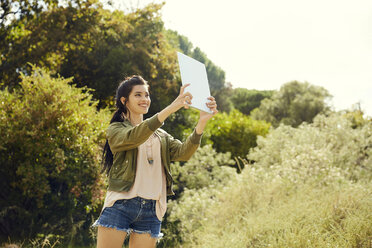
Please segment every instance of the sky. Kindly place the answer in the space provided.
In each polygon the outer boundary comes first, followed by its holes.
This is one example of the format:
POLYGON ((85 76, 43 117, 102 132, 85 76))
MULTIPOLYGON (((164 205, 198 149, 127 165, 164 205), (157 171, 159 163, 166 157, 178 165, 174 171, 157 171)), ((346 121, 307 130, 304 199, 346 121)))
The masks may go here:
MULTIPOLYGON (((226 72, 226 81, 232 83, 234 88, 241 87, 249 89, 268 90, 279 90, 283 84, 295 80, 309 83, 326 88, 333 97, 330 103, 336 110, 351 109, 353 105, 359 102, 362 109, 368 116, 372 116, 372 0, 263 0, 259 1, 245 0, 166 0, 161 12, 165 27, 176 31, 180 34, 186 36, 195 47, 199 47, 211 61, 226 72)), ((159 2, 163 1, 133 0, 124 7, 144 5, 150 2, 159 2)), ((124 6, 117 0, 118 6, 124 6)))

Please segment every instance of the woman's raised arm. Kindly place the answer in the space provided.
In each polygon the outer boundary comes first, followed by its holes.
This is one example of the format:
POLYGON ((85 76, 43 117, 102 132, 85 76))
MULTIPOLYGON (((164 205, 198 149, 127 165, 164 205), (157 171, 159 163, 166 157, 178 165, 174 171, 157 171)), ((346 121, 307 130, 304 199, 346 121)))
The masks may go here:
POLYGON ((163 123, 168 116, 175 112, 176 112, 183 107, 187 109, 188 109, 190 104, 191 104, 192 96, 190 92, 184 92, 185 88, 189 86, 191 84, 186 84, 181 87, 180 92, 177 98, 169 105, 161 111, 158 114, 158 118, 161 123, 163 123))

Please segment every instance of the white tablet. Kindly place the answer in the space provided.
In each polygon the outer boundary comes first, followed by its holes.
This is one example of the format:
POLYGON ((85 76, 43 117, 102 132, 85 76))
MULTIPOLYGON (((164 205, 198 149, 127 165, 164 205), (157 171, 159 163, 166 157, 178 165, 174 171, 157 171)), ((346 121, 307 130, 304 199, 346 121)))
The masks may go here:
POLYGON ((185 92, 190 92, 193 97, 191 107, 210 113, 213 112, 205 105, 209 100, 207 99, 210 95, 209 83, 208 82, 206 68, 204 64, 192 58, 181 53, 177 52, 180 70, 182 85, 191 84, 185 90, 185 92))

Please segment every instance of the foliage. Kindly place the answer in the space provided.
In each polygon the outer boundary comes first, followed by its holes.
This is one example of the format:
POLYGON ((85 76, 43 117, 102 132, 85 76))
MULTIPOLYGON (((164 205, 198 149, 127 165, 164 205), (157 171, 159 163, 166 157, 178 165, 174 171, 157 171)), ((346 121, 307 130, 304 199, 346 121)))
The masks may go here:
POLYGON ((267 91, 251 90, 244 88, 235 88, 237 89, 233 89, 230 99, 234 107, 235 108, 241 112, 246 115, 249 115, 252 110, 259 107, 262 100, 266 98, 270 98, 273 94, 273 91, 267 91))
POLYGON ((0 50, 1 55, 0 68, 0 81, 2 86, 8 86, 12 88, 18 85, 20 72, 28 74, 31 69, 27 66, 27 62, 46 67, 55 72, 59 69, 60 65, 64 59, 64 53, 75 46, 84 36, 84 32, 90 27, 89 23, 94 24, 95 13, 94 9, 100 6, 95 0, 82 1, 78 0, 69 1, 64 4, 57 0, 44 1, 40 0, 31 1, 27 0, 18 0, 14 1, 5 1, 2 7, 3 12, 6 16, 6 20, 0 28, 1 37, 0 50), (63 8, 62 5, 68 5, 63 8))
POLYGON ((176 247, 193 248, 251 247, 256 248, 272 247, 276 248, 285 247, 301 248, 306 247, 354 247, 369 248, 371 244, 372 226, 372 190, 371 184, 337 184, 318 187, 306 184, 288 184, 281 180, 273 181, 262 181, 255 178, 257 171, 248 168, 241 174, 242 178, 218 194, 214 200, 207 198, 201 198, 205 205, 201 212, 189 217, 185 222, 190 224, 182 229, 182 234, 188 241, 176 247))
POLYGON ((331 97, 327 90, 322 87, 312 85, 306 82, 302 83, 296 81, 292 81, 283 85, 278 92, 275 92, 271 98, 267 98, 262 101, 260 106, 252 112, 251 116, 255 119, 268 121, 275 127, 279 126, 281 123, 295 127, 299 125, 303 122, 311 123, 315 116, 320 113, 327 113, 330 109, 326 101, 331 97))
POLYGON ((102 10, 99 17, 101 21, 98 23, 93 31, 98 30, 90 35, 98 38, 92 40, 88 38, 87 50, 72 51, 68 53, 68 63, 64 63, 61 69, 62 75, 77 77, 77 81, 92 88, 96 89, 96 95, 98 99, 108 101, 109 106, 112 100, 115 90, 119 82, 123 80, 126 75, 137 74, 142 75, 145 79, 149 81, 152 104, 149 113, 150 116, 159 111, 169 104, 176 96, 179 90, 179 81, 177 78, 177 67, 175 51, 167 42, 163 33, 163 23, 161 19, 160 12, 161 5, 150 4, 144 8, 128 14, 118 11, 111 12, 102 10))
POLYGON ((0 182, 2 189, 0 220, 1 224, 1 241, 5 241, 9 236, 16 240, 35 237, 37 233, 43 235, 61 235, 65 241, 72 243, 77 242, 83 243, 90 241, 88 230, 93 218, 97 216, 100 209, 103 198, 102 192, 103 182, 99 175, 99 160, 101 152, 97 144, 103 141, 105 128, 109 120, 108 112, 104 110, 96 111, 97 102, 93 101, 88 89, 70 86, 72 79, 53 78, 43 69, 33 68, 30 76, 22 75, 21 79, 20 88, 11 92, 7 89, 0 92, 0 134, 2 138, 0 144, 0 182))
MULTIPOLYGON (((1 29, 4 39, 0 49, 2 61, 0 65, 0 82, 2 86, 17 87, 19 82, 18 77, 20 72, 29 73, 27 62, 48 68, 52 73, 57 73, 66 78, 73 77, 73 82, 79 87, 87 86, 95 90, 93 94, 94 98, 100 100, 99 107, 113 105, 113 95, 118 84, 126 75, 139 74, 149 81, 151 87, 152 103, 148 117, 159 111, 172 101, 178 93, 180 81, 177 60, 175 51, 188 45, 192 47, 186 38, 165 30, 161 19, 160 10, 163 4, 150 4, 145 7, 126 14, 121 11, 111 11, 104 9, 100 3, 94 0, 84 1, 76 1, 60 4, 56 1, 47 2, 45 9, 40 7, 40 1, 29 2, 23 1, 28 12, 28 18, 14 18, 9 25, 1 29), (37 14, 29 8, 37 8, 37 14)), ((198 47, 189 51, 184 51, 189 55, 198 59, 206 64, 209 79, 211 86, 212 94, 224 87, 225 83, 225 72, 210 61, 198 47)))
MULTIPOLYGON (((94 98, 99 100, 98 108, 114 105, 113 97, 117 86, 127 75, 139 74, 149 81, 152 103, 147 118, 165 107, 176 97, 179 91, 180 80, 176 55, 176 46, 166 34, 161 18, 160 11, 162 5, 152 4, 129 13, 105 10, 98 2, 91 0, 80 3, 76 0, 76 3, 48 5, 46 9, 40 9, 35 17, 14 19, 8 26, 4 35, 6 41, 0 48, 1 58, 6 58, 0 65, 0 80, 3 86, 16 87, 19 83, 18 76, 20 72, 30 74, 30 69, 25 65, 29 62, 46 67, 54 74, 58 74, 66 78, 73 77, 73 83, 80 88, 86 86, 93 89, 92 93, 94 98)), ((187 112, 177 113, 165 123, 164 128, 177 138, 182 139, 185 135, 186 129, 191 126, 187 112)), ((219 81, 224 80, 224 72, 218 69, 208 60, 210 71, 220 76, 219 81)))
POLYGON ((231 181, 235 179, 237 175, 234 169, 229 167, 235 162, 230 158, 230 153, 217 153, 209 144, 198 149, 191 159, 183 165, 177 162, 172 165, 172 172, 175 182, 176 199, 168 200, 168 208, 165 220, 161 231, 165 233, 165 237, 161 240, 160 247, 173 247, 180 242, 186 238, 182 233, 184 228, 193 224, 188 220, 194 220, 193 216, 196 216, 205 210, 209 198, 214 196, 218 190, 225 186, 231 181))
MULTIPOLYGON (((0 7, 0 29, 1 31, 5 30, 11 21, 15 19, 27 19, 29 20, 40 14, 43 10, 48 8, 53 5, 56 5, 62 1, 56 0, 32 0, 34 1, 26 0, 2 0, 0 7)), ((77 4, 82 3, 82 0, 72 0, 69 2, 77 4)))
POLYGON ((234 164, 234 160, 231 159, 230 153, 217 153, 210 145, 206 145, 199 148, 195 154, 185 164, 181 166, 179 162, 174 163, 172 166, 172 174, 175 181, 175 188, 176 195, 180 195, 185 189, 200 189, 206 187, 214 187, 227 181, 232 175, 231 171, 228 167, 234 164))
POLYGON ((297 129, 288 126, 282 125, 268 134, 266 138, 259 137, 258 141, 258 145, 248 156, 248 158, 255 161, 258 167, 268 168, 277 175, 295 183, 311 180, 316 180, 317 175, 321 172, 323 181, 327 182, 328 178, 333 178, 346 177, 349 181, 365 180, 367 181, 372 179, 372 122, 367 122, 361 127, 355 128, 352 122, 346 117, 340 114, 334 114, 329 117, 321 115, 316 117, 313 124, 303 124, 297 129), (323 177, 323 172, 327 175, 323 177))
MULTIPOLYGON (((328 116, 318 115, 330 111, 326 100, 331 96, 325 89, 296 81, 285 84, 278 92, 252 91, 244 89, 233 89, 225 80, 225 72, 208 59, 206 55, 186 38, 174 31, 164 29, 160 12, 162 5, 152 4, 129 13, 105 10, 98 1, 22 0, 10 1, 6 0, 1 2, 0 45, 0 116, 0 185, 2 189, 0 200, 0 242, 7 241, 9 235, 15 242, 30 238, 30 247, 91 243, 93 239, 88 228, 101 209, 104 184, 98 167, 101 151, 98 144, 104 140, 104 131, 109 120, 109 112, 101 107, 114 105, 112 99, 117 85, 126 75, 139 74, 149 81, 152 100, 149 116, 163 108, 176 97, 180 83, 175 51, 178 50, 206 64, 212 94, 216 97, 220 111, 229 113, 220 113, 209 123, 204 134, 203 145, 187 163, 176 163, 172 165, 176 194, 168 204, 169 208, 163 226, 164 238, 158 246, 167 247, 367 247, 371 244, 372 174, 372 122, 356 111, 328 116), (234 163, 229 154, 235 157, 247 157, 250 162, 239 176, 231 167, 234 163), (27 61, 48 68, 49 72, 28 66, 27 61), (278 129, 269 131, 270 124, 266 120, 278 129), (249 112, 257 121, 248 117, 249 112)), ((172 115, 163 127, 176 138, 183 139, 190 133, 198 118, 198 110, 183 110, 172 115)))
POLYGON ((150 4, 142 9, 126 14, 121 11, 110 11, 105 9, 98 3, 89 0, 80 5, 53 5, 30 20, 18 19, 13 20, 6 31, 5 42, 0 51, 2 57, 7 59, 0 64, 0 80, 4 86, 17 87, 19 72, 29 73, 27 62, 46 67, 64 77, 74 77, 73 82, 79 87, 87 86, 95 90, 93 94, 95 99, 100 100, 99 107, 113 105, 113 98, 117 85, 127 76, 134 74, 140 74, 150 82, 153 103, 149 115, 157 112, 168 104, 175 98, 178 92, 177 66, 175 50, 168 43, 163 33, 163 23, 159 12, 162 5, 150 4))
POLYGON ((351 123, 351 127, 353 128, 357 128, 362 127, 367 124, 367 123, 372 121, 372 118, 370 117, 364 118, 364 113, 360 110, 347 110, 345 111, 341 111, 344 115, 351 123))
POLYGON ((303 124, 297 128, 282 125, 276 129, 272 129, 266 137, 258 138, 258 146, 248 155, 249 159, 255 160, 255 164, 247 164, 243 172, 216 189, 185 192, 169 218, 177 217, 181 220, 178 226, 179 243, 171 247, 304 247, 370 247, 372 234, 372 169, 371 165, 372 147, 372 123, 368 121, 356 128, 350 120, 342 114, 335 114, 329 117, 317 116, 313 124, 303 124))
MULTIPOLYGON (((176 55, 176 49, 191 47, 185 53, 198 59, 206 64, 208 74, 212 92, 216 96, 220 110, 228 110, 232 107, 226 97, 230 88, 223 88, 225 84, 225 73, 207 58, 205 54, 198 48, 192 48, 192 44, 186 38, 174 32, 165 30, 162 21, 160 11, 162 4, 150 4, 143 8, 127 13, 120 11, 111 11, 104 9, 99 1, 93 0, 83 1, 77 0, 61 3, 57 0, 47 1, 44 6, 41 1, 31 1, 22 0, 19 12, 28 13, 18 18, 10 18, 8 25, 2 28, 3 42, 0 48, 1 57, 0 68, 0 84, 3 89, 6 85, 11 89, 19 86, 19 73, 31 74, 27 62, 48 68, 53 75, 60 75, 66 78, 73 77, 73 83, 78 87, 86 86, 92 89, 93 98, 99 100, 98 107, 113 106, 113 95, 118 84, 126 75, 139 74, 149 81, 152 101, 150 111, 145 117, 151 116, 165 107, 178 95, 180 80, 176 55)), ((174 118, 168 119, 164 128, 178 138, 182 138, 187 131, 177 127, 179 122, 186 127, 190 126, 188 115, 177 113, 174 118)))
POLYGON ((225 113, 220 113, 212 118, 206 129, 205 134, 206 138, 210 140, 217 152, 231 152, 233 157, 240 157, 244 158, 248 153, 250 149, 256 146, 256 141, 258 136, 264 136, 268 133, 270 125, 264 121, 253 120, 248 116, 241 113, 237 110, 232 110, 229 114, 225 113))

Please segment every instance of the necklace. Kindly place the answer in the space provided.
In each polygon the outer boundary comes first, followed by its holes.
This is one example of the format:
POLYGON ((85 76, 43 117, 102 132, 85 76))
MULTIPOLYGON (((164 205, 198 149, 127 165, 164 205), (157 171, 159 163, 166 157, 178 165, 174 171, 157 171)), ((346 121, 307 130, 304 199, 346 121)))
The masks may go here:
POLYGON ((147 159, 149 164, 152 165, 154 161, 153 158, 153 148, 152 150, 153 143, 155 136, 155 134, 154 134, 149 137, 149 138, 146 142, 146 149, 147 159))

